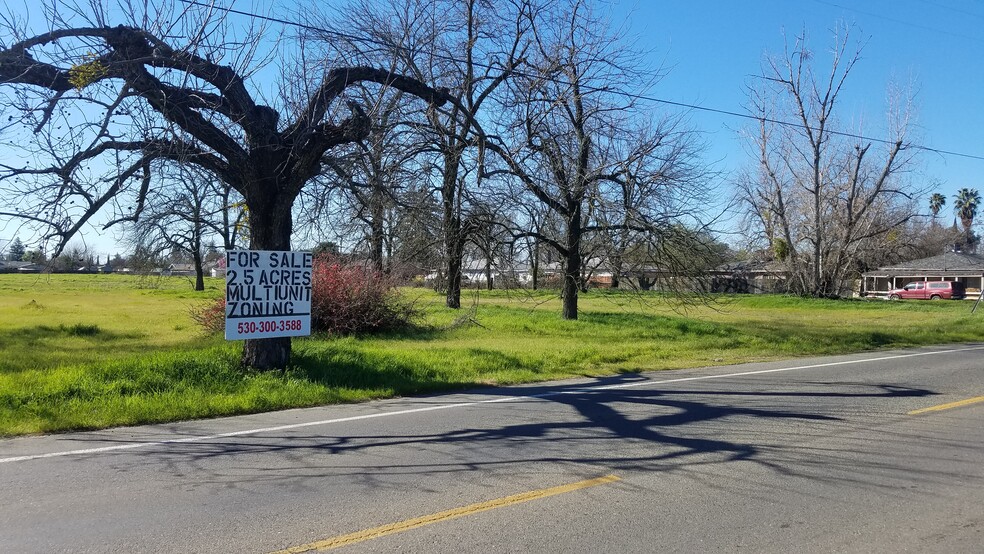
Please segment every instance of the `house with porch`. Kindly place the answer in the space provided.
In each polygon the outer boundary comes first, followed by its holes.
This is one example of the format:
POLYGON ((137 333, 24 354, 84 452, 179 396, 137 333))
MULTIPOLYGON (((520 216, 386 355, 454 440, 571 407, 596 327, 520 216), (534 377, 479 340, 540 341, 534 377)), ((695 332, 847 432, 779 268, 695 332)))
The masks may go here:
POLYGON ((886 297, 889 290, 902 287, 909 282, 920 281, 956 281, 964 283, 968 299, 976 299, 980 296, 984 274, 984 256, 957 252, 946 252, 940 255, 911 261, 862 273, 861 296, 886 297))

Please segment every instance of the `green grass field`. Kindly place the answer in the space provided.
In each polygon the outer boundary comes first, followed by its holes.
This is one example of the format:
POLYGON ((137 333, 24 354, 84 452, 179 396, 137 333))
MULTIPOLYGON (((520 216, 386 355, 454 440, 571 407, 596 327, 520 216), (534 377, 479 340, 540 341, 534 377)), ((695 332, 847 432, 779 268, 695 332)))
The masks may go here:
POLYGON ((812 300, 780 296, 721 297, 709 304, 684 304, 660 296, 596 291, 581 298, 580 321, 562 321, 559 300, 553 292, 465 292, 462 311, 445 310, 440 295, 414 288, 403 293, 416 301, 423 315, 417 330, 374 337, 314 337, 294 340, 294 366, 286 372, 254 373, 238 369, 239 343, 227 343, 219 336, 205 336, 190 317, 190 308, 222 295, 222 281, 210 280, 204 293, 192 291, 187 278, 156 279, 113 275, 0 275, 0 436, 72 430, 218 416, 471 387, 753 361, 984 339, 984 310, 972 315, 970 302, 909 302, 812 300))

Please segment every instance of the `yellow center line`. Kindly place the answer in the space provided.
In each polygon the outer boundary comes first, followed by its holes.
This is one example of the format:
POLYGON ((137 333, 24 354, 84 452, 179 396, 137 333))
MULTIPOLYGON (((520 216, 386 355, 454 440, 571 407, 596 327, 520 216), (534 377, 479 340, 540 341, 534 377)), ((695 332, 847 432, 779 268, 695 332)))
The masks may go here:
POLYGON ((477 503, 424 516, 334 537, 278 551, 272 554, 294 554, 316 550, 321 551, 337 548, 389 535, 448 520, 475 514, 486 511, 591 487, 618 481, 621 479, 613 474, 601 477, 554 487, 526 492, 484 502, 477 503))
POLYGON ((984 402, 984 396, 979 396, 959 401, 928 407, 907 412, 907 415, 916 415, 929 412, 940 411, 959 407, 977 403, 984 402))

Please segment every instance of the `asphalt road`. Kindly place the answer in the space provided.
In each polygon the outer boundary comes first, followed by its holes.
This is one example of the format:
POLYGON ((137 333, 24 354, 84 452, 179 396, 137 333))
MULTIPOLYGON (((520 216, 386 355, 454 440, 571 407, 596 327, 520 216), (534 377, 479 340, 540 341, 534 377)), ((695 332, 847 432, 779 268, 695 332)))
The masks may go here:
POLYGON ((343 544, 346 552, 983 552, 984 540, 984 343, 813 359, 633 375, 301 410, 214 420, 0 441, 0 552, 267 552, 343 544))

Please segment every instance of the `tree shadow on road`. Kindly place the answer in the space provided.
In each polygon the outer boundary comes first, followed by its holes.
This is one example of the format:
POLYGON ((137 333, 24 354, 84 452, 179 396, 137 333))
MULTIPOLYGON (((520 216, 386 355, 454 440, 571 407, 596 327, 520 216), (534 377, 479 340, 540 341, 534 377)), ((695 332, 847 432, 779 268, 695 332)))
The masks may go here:
MULTIPOLYGON (((190 481, 192 486, 252 488, 274 483, 303 488, 313 487, 324 479, 344 479, 375 489, 405 487, 408 476, 419 482, 478 472, 517 474, 560 465, 582 475, 626 471, 688 472, 697 478, 700 467, 742 462, 776 475, 819 478, 818 465, 844 466, 848 454, 811 446, 812 442, 860 430, 873 422, 843 417, 862 403, 867 406, 900 398, 928 397, 933 391, 894 384, 799 382, 788 390, 734 389, 716 386, 687 389, 664 387, 640 375, 625 375, 586 383, 486 389, 467 393, 467 398, 440 396, 411 399, 405 415, 238 436, 156 444, 140 449, 137 464, 153 464, 190 481), (414 419, 421 407, 447 416, 414 419), (471 410, 484 410, 480 418, 467 418, 471 410), (377 432, 392 426, 393 432, 377 432), (456 421, 475 421, 467 426, 456 421)), ((856 465, 843 475, 861 482, 865 467, 856 465)), ((115 467, 126 472, 135 461, 129 456, 115 467)), ((908 440, 885 433, 881 440, 908 440)))

